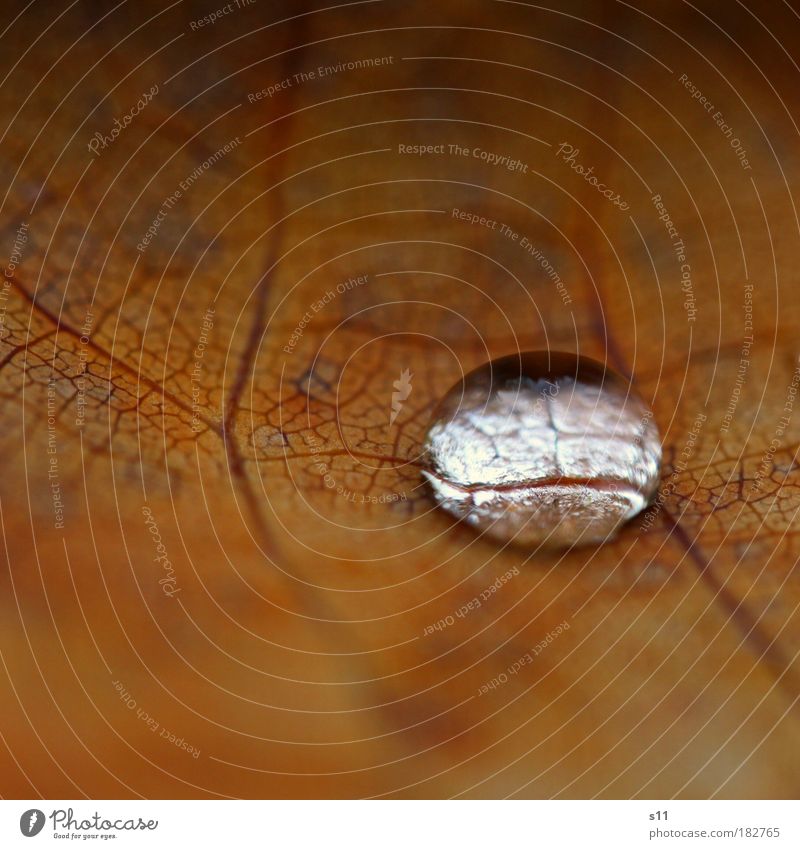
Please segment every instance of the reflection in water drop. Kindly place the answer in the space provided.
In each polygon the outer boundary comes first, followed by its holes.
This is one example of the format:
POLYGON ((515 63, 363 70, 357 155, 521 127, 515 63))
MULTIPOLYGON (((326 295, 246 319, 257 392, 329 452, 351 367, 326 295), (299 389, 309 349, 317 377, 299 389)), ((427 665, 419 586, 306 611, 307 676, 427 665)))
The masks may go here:
POLYGON ((565 547, 607 540, 626 521, 646 507, 658 488, 661 453, 660 438, 649 409, 625 380, 594 360, 569 354, 543 351, 509 356, 487 363, 466 375, 445 396, 436 409, 426 437, 426 476, 437 502, 451 514, 496 539, 531 546, 565 547))

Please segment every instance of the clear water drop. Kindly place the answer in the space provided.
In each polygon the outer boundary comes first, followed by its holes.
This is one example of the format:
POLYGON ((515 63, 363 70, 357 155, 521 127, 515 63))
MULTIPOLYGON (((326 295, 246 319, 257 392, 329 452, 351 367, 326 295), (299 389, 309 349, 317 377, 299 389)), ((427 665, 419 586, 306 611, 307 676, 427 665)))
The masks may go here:
POLYGON ((568 353, 540 351, 508 356, 487 363, 470 372, 446 394, 434 412, 425 440, 426 476, 438 505, 454 516, 495 539, 530 546, 564 547, 602 542, 614 536, 622 524, 646 507, 658 489, 662 443, 650 410, 625 379, 597 361, 568 353))

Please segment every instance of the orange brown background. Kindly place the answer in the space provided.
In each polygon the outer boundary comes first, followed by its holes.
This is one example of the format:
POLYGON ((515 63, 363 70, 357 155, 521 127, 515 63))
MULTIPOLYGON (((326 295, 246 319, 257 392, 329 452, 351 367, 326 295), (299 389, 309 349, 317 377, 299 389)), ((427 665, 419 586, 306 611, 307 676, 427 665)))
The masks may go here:
POLYGON ((798 539, 800 410, 792 402, 798 363, 798 11, 787 3, 557 2, 250 2, 199 25, 218 3, 7 3, 3 7, 0 99, 3 267, 1 363, 0 790, 5 797, 795 797, 798 792, 798 539), (524 551, 483 540, 437 511, 421 483, 419 455, 430 409, 455 380, 490 357, 547 347, 590 354, 631 379, 652 408, 664 440, 663 503, 645 527, 635 519, 612 544, 561 554, 524 551), (506 683, 479 693, 565 621, 571 626, 506 683), (392 385, 408 368, 414 389, 390 428, 392 385), (567 162, 564 145, 626 204, 614 204, 567 162), (682 263, 653 196, 658 195, 686 250, 682 263), (503 223, 519 237, 458 218, 453 209, 503 223), (512 576, 465 616, 456 613, 510 572, 512 576), (512 170, 474 155, 476 149, 521 163, 512 170), (444 153, 402 154, 400 146, 444 145, 444 153), (93 153, 90 140, 110 134, 117 119, 124 127, 93 153))

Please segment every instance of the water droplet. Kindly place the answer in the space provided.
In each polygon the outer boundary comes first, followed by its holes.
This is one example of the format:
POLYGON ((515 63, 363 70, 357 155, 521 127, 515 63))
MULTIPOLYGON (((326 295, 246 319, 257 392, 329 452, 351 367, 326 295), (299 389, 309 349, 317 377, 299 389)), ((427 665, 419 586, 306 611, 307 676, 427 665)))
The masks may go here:
POLYGON ((509 356, 489 362, 469 373, 446 394, 435 411, 425 441, 427 471, 423 472, 440 507, 491 537, 528 546, 567 547, 578 544, 597 543, 613 537, 622 524, 645 508, 658 488, 661 456, 660 437, 650 410, 625 380, 599 362, 572 354, 542 351, 509 356))

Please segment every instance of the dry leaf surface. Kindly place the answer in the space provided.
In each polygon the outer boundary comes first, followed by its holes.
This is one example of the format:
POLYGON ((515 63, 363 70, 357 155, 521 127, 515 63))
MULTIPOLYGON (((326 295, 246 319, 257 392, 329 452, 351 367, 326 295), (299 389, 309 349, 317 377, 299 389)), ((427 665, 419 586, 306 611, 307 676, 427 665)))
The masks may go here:
POLYGON ((2 486, 0 772, 4 796, 87 797, 279 796, 796 797, 800 641, 797 512, 800 507, 797 175, 799 17, 789 6, 560 3, 557 11, 517 3, 358 3, 342 6, 259 3, 196 27, 207 10, 188 4, 43 4, 39 11, 4 10, 1 100, 4 266, 0 355, 2 486), (590 354, 631 379, 651 406, 665 444, 658 503, 610 543, 561 555, 498 546, 437 512, 420 476, 420 453, 430 410, 462 373, 493 357, 546 347, 590 354))

